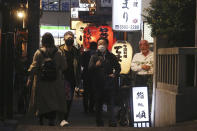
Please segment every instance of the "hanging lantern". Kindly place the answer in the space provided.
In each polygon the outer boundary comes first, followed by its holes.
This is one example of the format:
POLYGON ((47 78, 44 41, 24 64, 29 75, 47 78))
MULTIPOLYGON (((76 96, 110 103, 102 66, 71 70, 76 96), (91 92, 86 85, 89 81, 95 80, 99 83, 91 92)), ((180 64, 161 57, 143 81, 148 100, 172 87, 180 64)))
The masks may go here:
POLYGON ((84 23, 80 21, 76 24, 76 40, 79 45, 83 45, 83 31, 85 28, 86 27, 87 27, 89 23, 84 23))
POLYGON ((112 46, 114 43, 113 32, 111 27, 109 26, 98 26, 100 27, 93 26, 89 26, 85 28, 84 31, 84 35, 83 44, 85 48, 89 48, 89 43, 95 41, 93 42, 97 42, 97 41, 100 37, 104 37, 104 38, 108 39, 109 43, 108 50, 111 51, 112 47, 112 46))
POLYGON ((121 66, 121 70, 120 74, 128 74, 130 70, 131 64, 132 59, 133 49, 131 45, 131 44, 126 41, 116 41, 116 42, 112 47, 112 53, 117 57, 119 62, 121 66))
POLYGON ((92 42, 97 42, 97 40, 99 36, 98 32, 98 28, 95 26, 89 26, 85 28, 84 31, 84 35, 83 39, 84 37, 83 42, 84 48, 88 48, 89 50, 89 43, 92 42))

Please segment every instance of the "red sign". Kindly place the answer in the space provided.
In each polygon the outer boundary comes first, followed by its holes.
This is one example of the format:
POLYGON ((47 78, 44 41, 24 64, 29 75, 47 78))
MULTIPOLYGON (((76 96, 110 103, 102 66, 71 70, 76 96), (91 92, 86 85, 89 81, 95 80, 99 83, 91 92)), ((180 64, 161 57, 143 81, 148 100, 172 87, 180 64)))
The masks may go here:
POLYGON ((100 27, 93 26, 89 26, 85 28, 84 31, 84 39, 83 39, 84 41, 83 42, 84 48, 89 48, 89 43, 95 41, 93 42, 97 42, 97 41, 100 37, 104 37, 104 38, 108 39, 109 43, 108 50, 110 50, 111 51, 113 43, 114 45, 115 39, 113 37, 113 32, 111 27, 109 26, 98 26, 100 27))

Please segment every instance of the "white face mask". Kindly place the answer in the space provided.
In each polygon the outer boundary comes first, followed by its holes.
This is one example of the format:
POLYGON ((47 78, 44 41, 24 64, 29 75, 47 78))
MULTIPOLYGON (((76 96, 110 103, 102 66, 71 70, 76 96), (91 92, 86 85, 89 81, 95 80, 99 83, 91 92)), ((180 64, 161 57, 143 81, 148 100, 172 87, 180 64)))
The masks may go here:
POLYGON ((104 51, 105 53, 106 47, 103 45, 99 45, 98 48, 99 51, 103 53, 104 51))

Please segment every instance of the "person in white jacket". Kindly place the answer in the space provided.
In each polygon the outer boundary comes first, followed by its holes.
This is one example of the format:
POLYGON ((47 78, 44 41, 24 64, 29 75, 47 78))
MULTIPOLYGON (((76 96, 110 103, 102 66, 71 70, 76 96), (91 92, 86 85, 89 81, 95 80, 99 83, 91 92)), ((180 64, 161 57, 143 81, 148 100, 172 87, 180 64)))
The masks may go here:
MULTIPOLYGON (((140 53, 136 53, 133 58, 131 65, 131 70, 135 72, 136 72, 137 76, 141 76, 152 75, 153 73, 153 52, 149 50, 149 44, 147 40, 141 40, 139 43, 139 47, 141 52, 140 53)), ((144 83, 139 82, 142 84, 144 83)))
POLYGON ((136 73, 135 78, 135 86, 146 86, 148 87, 149 97, 149 102, 151 105, 152 99, 152 85, 153 67, 153 53, 149 48, 149 44, 147 40, 141 40, 139 43, 140 53, 136 53, 133 58, 131 65, 131 70, 136 73))

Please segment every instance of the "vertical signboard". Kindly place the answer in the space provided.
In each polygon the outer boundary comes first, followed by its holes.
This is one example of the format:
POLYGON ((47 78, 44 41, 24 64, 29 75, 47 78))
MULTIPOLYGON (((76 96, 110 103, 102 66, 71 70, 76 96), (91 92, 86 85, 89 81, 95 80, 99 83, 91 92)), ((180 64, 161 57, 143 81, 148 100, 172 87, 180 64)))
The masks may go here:
POLYGON ((78 8, 71 8, 71 18, 78 18, 78 8))
POLYGON ((132 88, 133 104, 133 113, 134 127, 150 127, 149 111, 148 98, 148 88, 146 87, 134 87, 132 88))
POLYGON ((112 9, 112 26, 113 30, 122 31, 131 31, 140 30, 141 22, 141 0, 113 0, 112 9))

